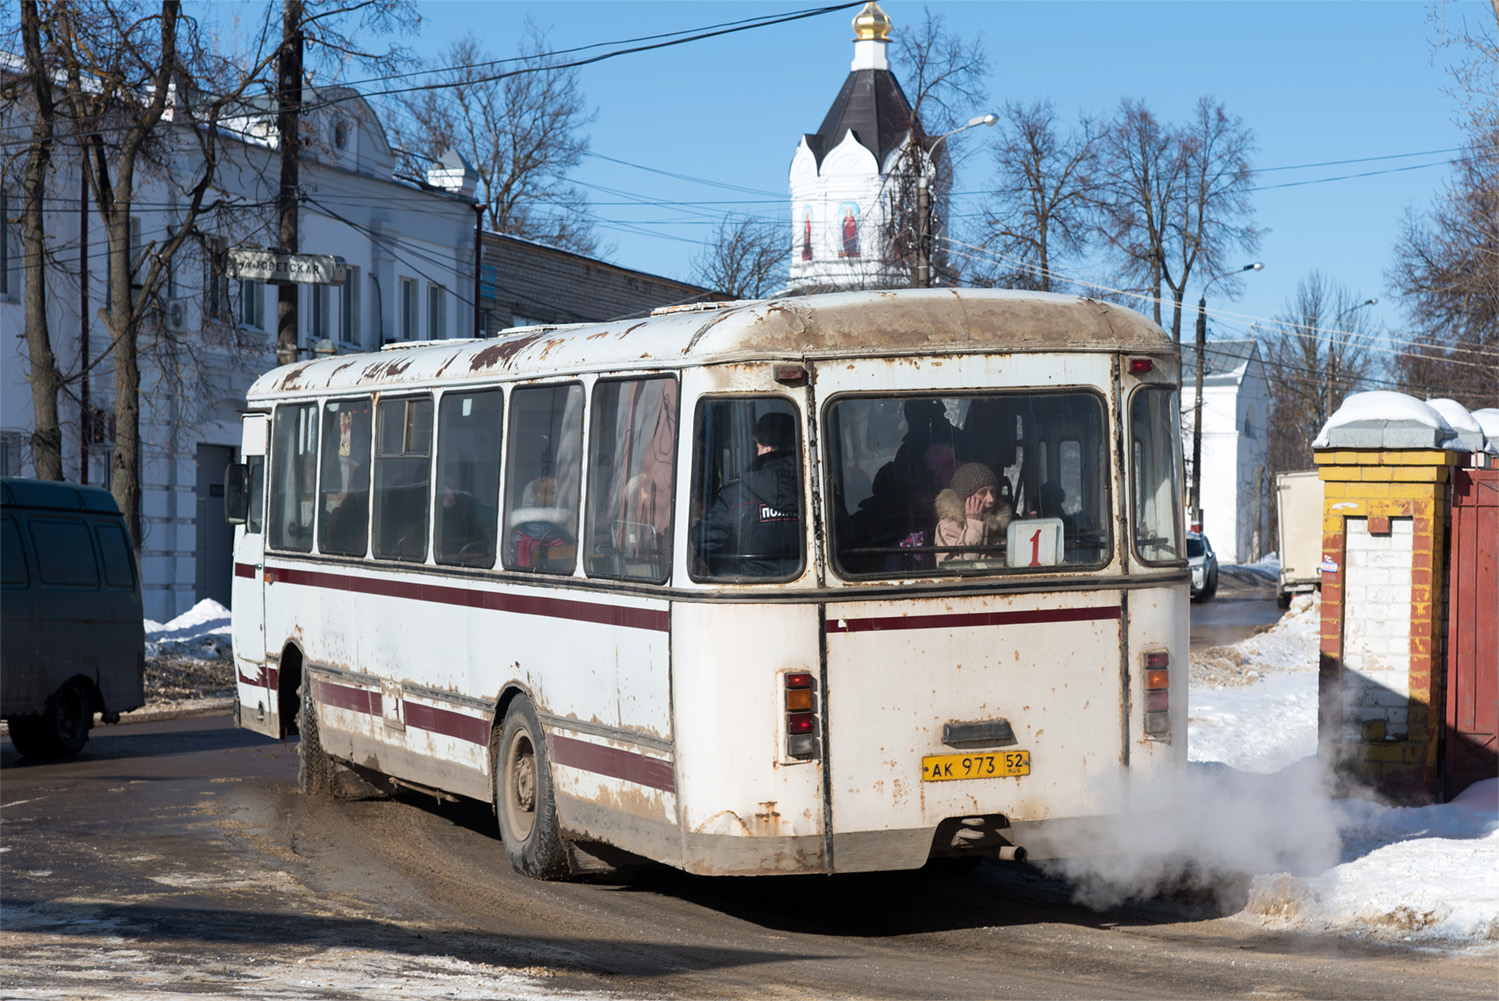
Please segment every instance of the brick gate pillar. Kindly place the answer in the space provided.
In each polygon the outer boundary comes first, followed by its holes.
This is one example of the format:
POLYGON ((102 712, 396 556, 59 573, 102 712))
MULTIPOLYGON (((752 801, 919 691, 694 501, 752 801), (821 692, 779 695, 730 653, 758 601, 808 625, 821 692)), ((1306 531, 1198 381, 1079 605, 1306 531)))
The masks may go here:
POLYGON ((1432 803, 1437 793, 1438 744, 1443 712, 1442 636, 1445 533, 1449 479, 1467 453, 1446 448, 1450 429, 1394 426, 1338 428, 1334 418, 1316 441, 1315 458, 1324 490, 1321 637, 1319 669, 1319 756, 1348 787, 1365 786, 1389 800, 1406 803, 1432 803))

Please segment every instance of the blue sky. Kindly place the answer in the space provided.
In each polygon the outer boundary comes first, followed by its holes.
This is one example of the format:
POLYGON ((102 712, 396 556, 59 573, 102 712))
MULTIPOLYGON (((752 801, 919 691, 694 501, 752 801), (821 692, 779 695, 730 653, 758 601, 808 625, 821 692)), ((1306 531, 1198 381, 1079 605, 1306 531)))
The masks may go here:
MULTIPOLYGON (((1312 267, 1380 304, 1367 310, 1382 329, 1404 330, 1404 315, 1383 281, 1405 208, 1426 206, 1447 176, 1447 152, 1463 142, 1440 55, 1432 57, 1439 28, 1422 2, 1113 2, 965 2, 925 4, 965 36, 981 35, 990 59, 989 100, 974 115, 1010 100, 1052 99, 1065 119, 1081 111, 1108 115, 1124 97, 1142 98, 1165 120, 1183 120, 1201 94, 1212 95, 1255 130, 1258 146, 1257 223, 1267 230, 1258 255, 1266 270, 1246 278, 1238 301, 1212 299, 1214 336, 1244 335, 1253 318, 1273 318, 1312 267)), ((724 211, 788 219, 787 171, 800 134, 816 129, 848 71, 852 52, 851 10, 593 64, 581 70, 580 82, 598 117, 588 130, 593 154, 573 175, 592 199, 610 261, 677 278, 689 278, 691 257, 724 211), (673 178, 651 171, 669 171, 720 185, 673 178), (683 201, 729 203, 693 206, 659 204, 683 201)), ((418 53, 435 56, 462 32, 473 30, 495 57, 512 55, 526 18, 547 29, 553 49, 623 39, 802 8, 796 4, 673 2, 481 2, 477 0, 422 0, 418 53)), ((957 212, 979 212, 989 167, 982 149, 987 130, 975 129, 952 140, 968 155, 959 167, 957 212)), ((922 18, 922 3, 890 0, 882 6, 899 27, 922 18)), ((1448 4, 1446 19, 1492 17, 1487 0, 1448 4)))

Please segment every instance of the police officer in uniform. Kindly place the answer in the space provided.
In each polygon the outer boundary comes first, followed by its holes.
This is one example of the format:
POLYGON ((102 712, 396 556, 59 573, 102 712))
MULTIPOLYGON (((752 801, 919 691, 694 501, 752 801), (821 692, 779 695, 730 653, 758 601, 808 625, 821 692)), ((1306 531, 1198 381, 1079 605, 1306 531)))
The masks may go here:
POLYGON ((766 413, 757 420, 754 432, 756 456, 742 476, 725 484, 699 527, 699 549, 714 576, 745 577, 786 577, 795 573, 801 563, 800 469, 795 450, 795 419, 791 413, 766 413))

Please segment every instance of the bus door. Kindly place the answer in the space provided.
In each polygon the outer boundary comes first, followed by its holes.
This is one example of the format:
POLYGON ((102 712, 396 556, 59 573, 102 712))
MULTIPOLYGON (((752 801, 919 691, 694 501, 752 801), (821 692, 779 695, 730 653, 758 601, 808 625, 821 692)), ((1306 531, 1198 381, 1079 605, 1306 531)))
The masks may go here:
POLYGON ((234 539, 234 572, 231 589, 232 637, 240 726, 277 737, 275 710, 276 690, 266 663, 263 583, 264 569, 264 507, 268 417, 252 413, 243 422, 242 457, 248 480, 248 509, 244 523, 236 527, 234 539))

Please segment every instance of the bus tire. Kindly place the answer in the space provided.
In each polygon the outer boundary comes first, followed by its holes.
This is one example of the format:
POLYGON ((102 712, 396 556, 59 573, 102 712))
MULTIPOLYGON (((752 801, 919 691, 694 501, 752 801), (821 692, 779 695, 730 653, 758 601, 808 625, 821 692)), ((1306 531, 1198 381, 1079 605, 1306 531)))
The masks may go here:
POLYGON ((532 878, 547 880, 564 878, 569 872, 566 850, 558 826, 544 735, 529 699, 519 694, 507 709, 501 729, 493 775, 494 804, 504 849, 513 869, 532 878))
POLYGON ((312 694, 312 679, 304 673, 301 680, 297 726, 300 734, 299 749, 298 784, 304 795, 321 799, 331 798, 335 787, 333 762, 322 748, 318 731, 316 709, 312 694))
POLYGON ((41 715, 12 719, 9 723, 11 741, 17 752, 24 757, 43 758, 71 757, 77 755, 87 743, 93 720, 93 705, 89 685, 79 678, 73 678, 61 685, 48 699, 41 715))

